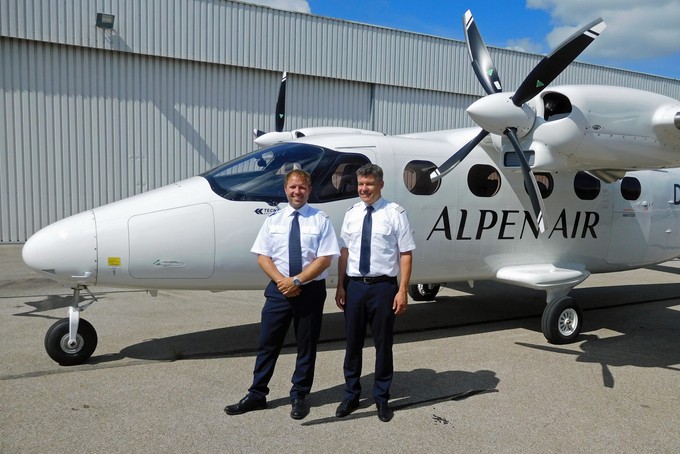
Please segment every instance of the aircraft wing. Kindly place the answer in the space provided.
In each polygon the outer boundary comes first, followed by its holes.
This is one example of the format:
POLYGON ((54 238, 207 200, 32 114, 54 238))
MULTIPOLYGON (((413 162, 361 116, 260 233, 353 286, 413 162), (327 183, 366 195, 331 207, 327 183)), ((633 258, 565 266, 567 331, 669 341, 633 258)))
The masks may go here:
POLYGON ((500 281, 519 286, 540 290, 552 290, 564 287, 572 288, 586 279, 591 274, 581 264, 563 264, 559 265, 549 264, 532 264, 530 265, 520 265, 503 267, 498 270, 495 277, 500 281))

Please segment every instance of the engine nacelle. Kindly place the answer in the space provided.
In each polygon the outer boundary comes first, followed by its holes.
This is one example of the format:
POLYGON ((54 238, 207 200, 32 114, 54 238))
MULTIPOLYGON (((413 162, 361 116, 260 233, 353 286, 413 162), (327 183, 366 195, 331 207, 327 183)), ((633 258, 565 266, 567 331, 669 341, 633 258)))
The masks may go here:
MULTIPOLYGON (((552 171, 563 170, 580 170, 619 169, 623 170, 646 169, 655 169, 680 166, 680 101, 663 96, 628 88, 600 86, 567 86, 546 90, 533 100, 537 117, 531 132, 524 137, 521 143, 523 149, 529 151, 528 156, 532 169, 552 171)), ((514 152, 507 139, 496 136, 492 138, 495 146, 506 155, 514 152)), ((502 162, 514 167, 514 161, 504 158, 502 162)))

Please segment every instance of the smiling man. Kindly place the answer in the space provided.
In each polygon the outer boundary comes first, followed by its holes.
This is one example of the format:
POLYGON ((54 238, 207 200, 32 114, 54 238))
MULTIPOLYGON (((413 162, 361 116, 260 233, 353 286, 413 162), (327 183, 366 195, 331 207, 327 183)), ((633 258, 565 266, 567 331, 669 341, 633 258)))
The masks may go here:
POLYGON ((286 207, 270 215, 265 221, 251 250, 258 258, 258 264, 271 280, 264 293, 266 298, 261 317, 260 343, 253 374, 253 382, 246 396, 236 404, 227 406, 224 411, 231 416, 266 408, 266 397, 269 392, 268 383, 271 378, 289 326, 293 321, 297 347, 297 359, 290 392, 292 419, 303 419, 310 411, 305 399, 312 388, 318 340, 320 335, 323 309, 326 296, 325 278, 333 257, 339 255, 338 242, 330 219, 325 213, 309 206, 307 202, 312 189, 310 176, 307 172, 297 169, 286 174, 284 188, 289 203, 286 207))
POLYGON ((379 419, 384 422, 391 421, 393 413, 388 404, 390 387, 393 376, 393 328, 395 316, 405 312, 408 302, 408 288, 412 265, 412 250, 416 248, 413 235, 405 210, 400 206, 383 199, 381 192, 384 185, 382 168, 374 164, 366 164, 357 171, 359 202, 348 209, 343 222, 340 240, 341 251, 338 266, 338 285, 336 293, 336 304, 345 314, 346 350, 344 364, 345 386, 343 399, 336 411, 336 417, 345 417, 358 407, 361 394, 361 383, 362 353, 367 325, 371 326, 376 351, 375 380, 372 394, 377 407, 379 419))

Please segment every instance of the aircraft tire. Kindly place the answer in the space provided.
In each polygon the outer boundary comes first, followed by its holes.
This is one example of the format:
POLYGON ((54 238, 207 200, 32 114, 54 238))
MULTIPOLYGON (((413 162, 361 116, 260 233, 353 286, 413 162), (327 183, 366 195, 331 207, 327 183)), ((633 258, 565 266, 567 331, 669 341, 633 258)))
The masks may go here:
POLYGON ((542 320, 542 331, 546 339, 553 344, 565 344, 574 342, 579 335, 582 327, 583 315, 581 308, 571 297, 564 297, 548 304, 543 313, 542 320))
POLYGON ((440 289, 440 284, 417 284, 415 285, 409 285, 409 294, 414 301, 430 301, 434 300, 436 296, 440 289))
POLYGON ((73 348, 67 345, 69 334, 69 319, 65 318, 58 321, 50 327, 45 336, 45 348, 49 356, 56 362, 63 366, 68 366, 80 364, 89 359, 95 350, 97 345, 97 334, 95 329, 90 323, 83 319, 79 319, 78 332, 76 338, 77 345, 73 348))

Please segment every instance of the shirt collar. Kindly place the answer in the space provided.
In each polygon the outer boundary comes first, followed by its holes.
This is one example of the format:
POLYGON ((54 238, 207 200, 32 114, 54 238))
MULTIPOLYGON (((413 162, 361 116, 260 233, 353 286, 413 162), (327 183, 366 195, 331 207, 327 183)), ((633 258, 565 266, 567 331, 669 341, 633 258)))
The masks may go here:
MULTIPOLYGON (((376 211, 381 208, 387 203, 383 197, 382 196, 372 204, 374 211, 376 211)), ((364 210, 366 210, 367 206, 370 206, 367 204, 362 202, 364 206, 364 210)))
POLYGON ((298 211, 303 216, 305 216, 311 208, 307 202, 306 204, 297 210, 296 210, 289 204, 288 203, 284 209, 283 207, 283 210, 286 216, 291 216, 294 211, 298 211))

